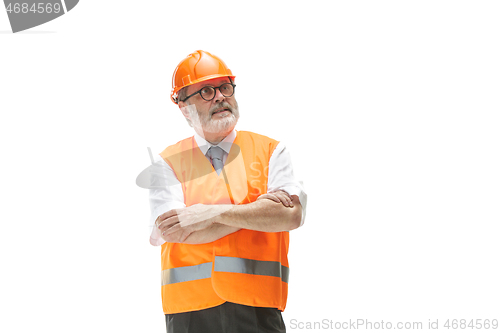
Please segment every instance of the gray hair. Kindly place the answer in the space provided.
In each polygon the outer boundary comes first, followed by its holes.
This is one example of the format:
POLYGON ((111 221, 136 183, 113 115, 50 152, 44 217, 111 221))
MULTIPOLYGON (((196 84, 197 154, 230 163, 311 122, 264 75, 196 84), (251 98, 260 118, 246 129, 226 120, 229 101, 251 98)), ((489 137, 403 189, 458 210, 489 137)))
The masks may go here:
POLYGON ((183 87, 185 88, 180 89, 177 94, 178 101, 182 101, 183 100, 187 97, 187 93, 188 87, 183 87))
MULTIPOLYGON (((187 96, 188 87, 185 87, 180 90, 179 91, 177 95, 178 101, 179 102, 185 99, 187 96)), ((193 127, 193 125, 190 119, 186 118, 185 118, 187 122, 190 127, 193 127)), ((189 101, 185 101, 186 104, 189 105, 190 105, 190 103, 189 101)))
MULTIPOLYGON (((188 87, 186 86, 178 91, 177 96, 177 101, 179 102, 185 99, 187 96, 188 87)), ((187 118, 185 118, 188 123, 189 126, 192 127, 193 127, 192 122, 187 118)), ((184 102, 189 105, 190 104, 189 101, 184 102)))

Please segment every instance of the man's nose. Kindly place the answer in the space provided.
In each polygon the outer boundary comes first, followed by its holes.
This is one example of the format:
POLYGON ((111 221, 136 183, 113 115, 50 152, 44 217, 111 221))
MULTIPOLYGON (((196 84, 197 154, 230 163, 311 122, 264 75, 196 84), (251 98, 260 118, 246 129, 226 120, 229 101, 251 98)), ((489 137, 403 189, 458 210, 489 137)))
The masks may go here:
POLYGON ((214 102, 218 103, 223 101, 225 98, 225 96, 220 92, 220 88, 216 89, 215 88, 215 93, 214 102))

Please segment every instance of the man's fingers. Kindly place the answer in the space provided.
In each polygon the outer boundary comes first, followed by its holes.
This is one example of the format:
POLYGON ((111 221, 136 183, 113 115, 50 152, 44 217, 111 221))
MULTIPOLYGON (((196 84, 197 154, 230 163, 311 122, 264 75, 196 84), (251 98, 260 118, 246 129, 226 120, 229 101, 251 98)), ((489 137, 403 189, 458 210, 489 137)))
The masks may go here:
POLYGON ((162 234, 163 236, 167 236, 176 232, 182 229, 182 228, 179 223, 177 223, 170 227, 163 230, 162 229, 162 234))
POLYGON ((275 192, 268 193, 261 195, 257 198, 257 200, 262 199, 269 199, 273 201, 278 203, 282 203, 285 207, 294 207, 291 196, 286 192, 280 190, 275 192))
POLYGON ((279 201, 284 205, 288 207, 293 207, 292 199, 290 195, 285 191, 281 190, 277 190, 269 193, 270 194, 274 195, 281 200, 279 201))
POLYGON ((257 199, 257 200, 262 199, 269 199, 278 203, 280 203, 281 202, 279 198, 275 195, 274 194, 266 193, 267 194, 260 195, 257 199))
POLYGON ((283 205, 288 206, 288 201, 287 199, 283 194, 279 193, 274 193, 275 196, 279 198, 280 201, 283 205))
POLYGON ((281 194, 285 196, 291 200, 292 199, 290 195, 289 196, 288 192, 282 190, 278 190, 278 191, 271 192, 269 193, 276 194, 281 194))
POLYGON ((163 231, 175 224, 179 222, 179 217, 178 215, 174 215, 162 221, 159 221, 157 224, 158 228, 163 231))
POLYGON ((157 225, 158 225, 164 220, 174 216, 178 215, 178 209, 172 209, 158 216, 157 221, 157 225))
POLYGON ((288 194, 285 195, 284 193, 280 192, 278 193, 274 193, 281 201, 284 205, 289 207, 293 207, 292 201, 288 194))
POLYGON ((291 196, 286 192, 281 190, 277 191, 268 193, 261 195, 257 198, 257 200, 262 199, 269 199, 278 203, 282 203, 284 206, 289 207, 294 207, 291 196))

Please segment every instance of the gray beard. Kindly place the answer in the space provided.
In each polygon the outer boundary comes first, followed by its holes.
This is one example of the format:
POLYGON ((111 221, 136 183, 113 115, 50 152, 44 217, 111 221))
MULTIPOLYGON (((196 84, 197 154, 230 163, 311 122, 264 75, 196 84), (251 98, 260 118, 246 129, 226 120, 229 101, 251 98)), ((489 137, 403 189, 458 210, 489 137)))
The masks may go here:
POLYGON ((216 105, 209 111, 209 115, 203 119, 196 109, 195 105, 189 105, 189 110, 192 122, 194 128, 201 129, 203 133, 217 133, 230 132, 235 126, 239 118, 239 109, 237 103, 235 107, 230 106, 228 103, 224 102, 216 105), (222 107, 228 108, 231 112, 231 114, 221 119, 212 119, 212 112, 217 109, 222 107))

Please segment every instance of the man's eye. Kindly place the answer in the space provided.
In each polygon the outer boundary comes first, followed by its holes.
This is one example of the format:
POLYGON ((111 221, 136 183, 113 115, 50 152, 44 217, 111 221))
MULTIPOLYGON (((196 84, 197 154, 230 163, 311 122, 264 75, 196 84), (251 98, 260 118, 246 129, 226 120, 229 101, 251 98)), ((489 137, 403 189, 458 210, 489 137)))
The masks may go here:
POLYGON ((201 91, 202 94, 209 94, 211 93, 213 89, 210 87, 205 87, 207 88, 203 88, 201 91))

